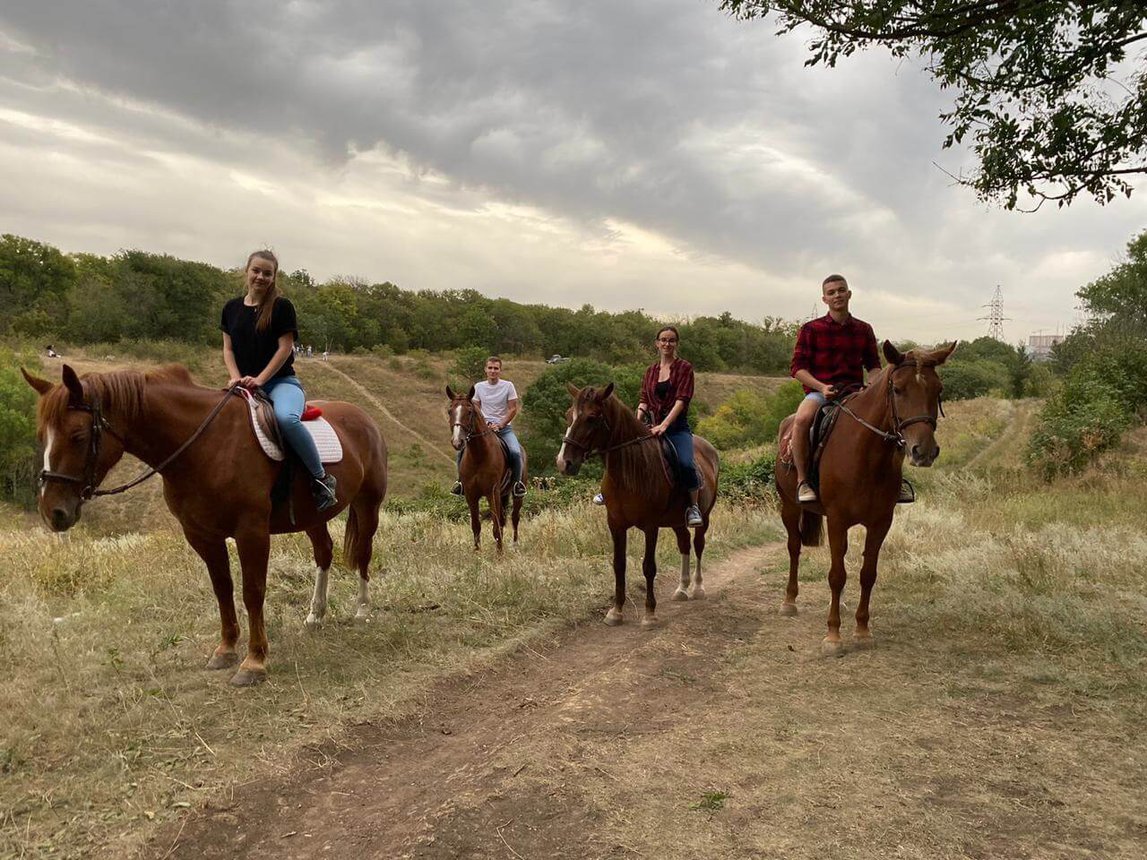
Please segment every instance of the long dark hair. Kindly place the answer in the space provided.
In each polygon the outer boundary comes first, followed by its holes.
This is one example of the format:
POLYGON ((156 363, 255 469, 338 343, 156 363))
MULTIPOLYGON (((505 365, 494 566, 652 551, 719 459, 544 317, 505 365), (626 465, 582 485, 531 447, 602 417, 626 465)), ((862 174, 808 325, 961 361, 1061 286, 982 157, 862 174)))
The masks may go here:
POLYGON ((263 249, 251 253, 248 258, 244 270, 244 274, 249 270, 252 260, 259 258, 267 260, 274 264, 274 278, 271 285, 264 295, 258 306, 256 322, 256 330, 260 332, 266 331, 270 327, 274 303, 283 295, 277 284, 277 274, 279 267, 279 262, 274 252, 268 249, 263 249))

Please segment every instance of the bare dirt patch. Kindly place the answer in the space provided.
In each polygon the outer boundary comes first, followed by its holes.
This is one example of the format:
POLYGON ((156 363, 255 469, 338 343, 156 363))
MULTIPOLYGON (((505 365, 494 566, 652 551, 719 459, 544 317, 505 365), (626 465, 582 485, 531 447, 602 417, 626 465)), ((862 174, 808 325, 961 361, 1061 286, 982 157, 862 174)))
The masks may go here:
MULTIPOLYGON (((873 616, 879 647, 826 659, 818 655, 828 592, 820 580, 824 555, 809 559, 817 580, 802 586, 801 615, 791 620, 775 615, 782 588, 783 547, 771 545, 738 553, 708 573, 709 601, 685 604, 661 603, 662 629, 641 632, 631 605, 627 626, 609 630, 596 621, 529 645, 491 668, 440 685, 404 720, 358 726, 342 748, 317 749, 287 777, 241 786, 156 835, 145 853, 155 857, 793 857, 1137 857, 1146 836, 1142 746, 1126 743, 1127 718, 1041 692, 1039 686, 995 673, 941 637, 931 638, 876 590, 873 616)), ((671 593, 673 575, 660 577, 659 596, 671 593)))

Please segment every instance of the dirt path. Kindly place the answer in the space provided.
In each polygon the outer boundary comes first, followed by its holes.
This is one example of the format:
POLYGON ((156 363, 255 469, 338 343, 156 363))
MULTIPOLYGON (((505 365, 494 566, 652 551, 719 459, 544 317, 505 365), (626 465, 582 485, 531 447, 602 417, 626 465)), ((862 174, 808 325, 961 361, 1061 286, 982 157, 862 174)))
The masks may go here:
MULTIPOLYGON (((1030 699, 1007 683, 976 675, 976 667, 955 657, 951 645, 887 608, 877 587, 873 622, 880 646, 834 659, 820 656, 827 590, 819 576, 802 587, 800 616, 782 619, 776 612, 783 585, 784 547, 769 545, 739 552, 707 574, 708 601, 660 604, 661 629, 640 631, 631 605, 623 628, 606 628, 597 620, 523 648, 492 668, 440 685, 406 720, 356 727, 344 748, 315 751, 318 764, 302 765, 286 778, 251 783, 154 837, 145 856, 160 858, 698 858, 1017 858, 1138 857, 1147 826, 1139 813, 1114 815, 1104 797, 1138 798, 1143 792, 1125 744, 1091 714, 1074 714, 1055 697, 1030 699)), ((669 597, 673 573, 659 578, 659 597, 669 597)), ((813 571, 823 571, 822 552, 808 560, 813 571)))

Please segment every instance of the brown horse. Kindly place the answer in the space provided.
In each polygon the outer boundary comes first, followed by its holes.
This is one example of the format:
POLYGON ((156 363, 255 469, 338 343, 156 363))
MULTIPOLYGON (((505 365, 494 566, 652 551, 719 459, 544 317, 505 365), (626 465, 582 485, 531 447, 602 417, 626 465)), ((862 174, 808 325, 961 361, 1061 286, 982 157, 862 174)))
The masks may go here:
POLYGON ((230 682, 241 687, 261 682, 266 676, 267 645, 263 609, 271 534, 305 531, 311 540, 317 572, 308 624, 320 623, 327 606, 327 579, 333 544, 325 522, 349 506, 344 545, 344 563, 358 568, 360 582, 357 617, 369 614, 369 564, 381 506, 387 487, 387 449, 372 419, 349 402, 318 401, 325 418, 335 427, 343 447, 343 460, 328 467, 338 481, 338 505, 317 513, 304 470, 297 470, 289 503, 272 506, 271 489, 282 466, 264 455, 251 429, 246 403, 240 398, 194 385, 185 368, 175 366, 148 373, 129 371, 87 374, 81 381, 69 365, 62 366, 62 386, 24 373, 29 384, 39 392, 38 435, 44 449, 44 470, 40 476, 39 511, 52 531, 65 531, 78 521, 83 503, 94 496, 114 493, 96 488, 126 451, 161 473, 166 503, 181 525, 187 541, 206 564, 221 614, 221 642, 206 665, 211 669, 225 669, 237 663, 238 627, 226 538, 234 537, 242 571, 243 599, 250 625, 247 655, 230 682))
POLYGON ((605 471, 602 489, 606 502, 607 520, 613 543, 614 600, 605 617, 605 624, 622 624, 626 590, 626 553, 628 529, 635 526, 645 533, 643 572, 646 582, 645 614, 641 623, 644 628, 657 625, 654 583, 656 572, 656 550, 659 528, 673 528, 681 557, 681 579, 673 600, 704 599, 701 560, 711 512, 716 500, 719 469, 718 454, 711 444, 701 436, 693 436, 696 467, 702 483, 698 500, 703 522, 692 537, 697 564, 690 595, 690 534, 684 522, 689 495, 672 483, 657 439, 615 395, 612 382, 603 389, 568 387, 573 401, 567 415, 568 427, 556 460, 561 474, 576 475, 585 459, 596 454, 604 455, 605 471))
MULTIPOLYGON (((479 407, 473 401, 476 389, 472 385, 466 395, 458 395, 448 385, 445 392, 450 400, 447 408, 452 434, 451 441, 455 450, 462 452, 459 475, 469 510, 475 550, 480 546, 480 525, 479 500, 485 496, 491 515, 494 542, 498 552, 502 551, 507 508, 511 506, 511 472, 503 446, 493 429, 488 427, 479 407)), ((517 546, 522 497, 512 496, 512 516, 513 546, 517 546)), ((527 454, 522 448, 522 483, 528 482, 527 454)))
MULTIPOLYGON (((776 482, 782 505, 782 519, 787 530, 790 567, 787 591, 780 611, 782 615, 796 615, 800 546, 818 546, 822 543, 823 521, 826 516, 832 563, 828 575, 831 592, 827 634, 822 645, 827 653, 838 653, 842 648, 840 633, 840 598, 847 579, 845 564, 849 526, 865 525, 864 559, 860 574, 861 594, 856 613, 855 645, 863 647, 874 643, 869 625, 869 599, 876 580, 879 551, 892 523, 906 453, 914 466, 929 467, 940 453, 935 436, 942 386, 936 370, 954 351, 956 343, 931 351, 915 349, 903 355, 886 340, 882 347, 888 363, 860 393, 847 400, 824 449, 820 463, 819 503, 800 505, 796 500, 796 473, 791 464, 776 468, 776 482)), ((780 424, 778 451, 794 418, 790 416, 780 424)))

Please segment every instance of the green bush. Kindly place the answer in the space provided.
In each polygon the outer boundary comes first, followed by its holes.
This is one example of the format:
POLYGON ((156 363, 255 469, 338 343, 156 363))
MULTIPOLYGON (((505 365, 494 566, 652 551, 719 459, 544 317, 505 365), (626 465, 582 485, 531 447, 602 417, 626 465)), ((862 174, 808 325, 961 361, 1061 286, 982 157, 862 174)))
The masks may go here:
POLYGON ((36 472, 35 413, 37 394, 24 380, 19 369, 21 365, 36 373, 40 373, 39 361, 27 353, 19 355, 5 347, 0 347, 0 497, 29 508, 34 503, 35 495, 34 477, 36 472))
POLYGON ((770 503, 776 500, 774 475, 775 461, 775 454, 770 453, 743 464, 722 464, 719 482, 719 500, 738 505, 760 503, 770 503))
POLYGON ((729 450, 773 441, 782 420, 796 410, 804 395, 801 385, 794 380, 786 383, 770 396, 748 389, 742 389, 736 392, 710 416, 698 421, 695 431, 707 439, 720 450, 729 450))
POLYGON ((945 399, 951 401, 974 398, 987 395, 994 389, 1002 389, 1010 385, 1009 369, 996 361, 978 359, 947 364, 939 372, 944 386, 943 394, 945 399))

